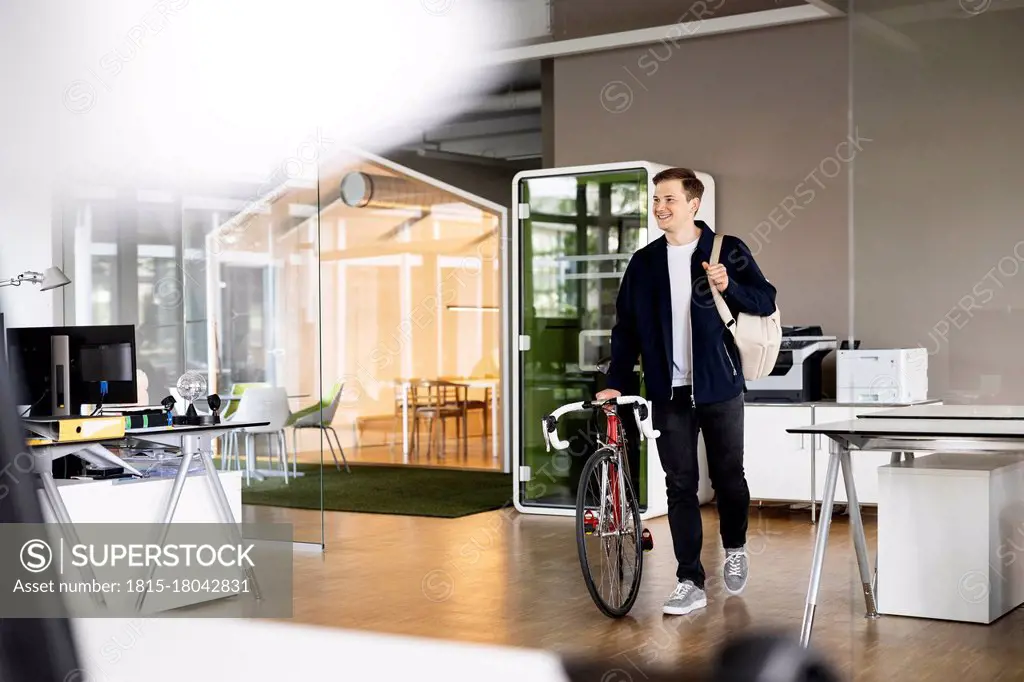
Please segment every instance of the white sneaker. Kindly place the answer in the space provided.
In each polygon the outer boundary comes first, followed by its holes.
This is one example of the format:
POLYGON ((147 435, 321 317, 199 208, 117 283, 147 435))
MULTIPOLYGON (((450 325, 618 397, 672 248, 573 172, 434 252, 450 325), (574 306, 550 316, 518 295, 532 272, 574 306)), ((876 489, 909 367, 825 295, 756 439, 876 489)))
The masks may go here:
POLYGON ((706 607, 707 603, 705 591, 696 587, 692 581, 687 580, 677 584, 675 589, 663 606, 663 613, 671 615, 685 615, 697 609, 706 607))

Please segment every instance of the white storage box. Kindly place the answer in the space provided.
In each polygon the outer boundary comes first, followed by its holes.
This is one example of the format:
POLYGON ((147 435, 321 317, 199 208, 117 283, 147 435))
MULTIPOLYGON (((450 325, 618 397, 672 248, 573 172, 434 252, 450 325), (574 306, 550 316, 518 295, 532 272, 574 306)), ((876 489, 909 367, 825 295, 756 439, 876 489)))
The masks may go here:
POLYGON ((882 614, 988 624, 1024 602, 1024 549, 1024 514, 1024 454, 938 453, 879 467, 877 605, 882 614))
POLYGON ((927 350, 923 348, 907 349, 862 349, 837 351, 837 403, 863 403, 904 404, 927 400, 928 388, 928 359, 927 350))

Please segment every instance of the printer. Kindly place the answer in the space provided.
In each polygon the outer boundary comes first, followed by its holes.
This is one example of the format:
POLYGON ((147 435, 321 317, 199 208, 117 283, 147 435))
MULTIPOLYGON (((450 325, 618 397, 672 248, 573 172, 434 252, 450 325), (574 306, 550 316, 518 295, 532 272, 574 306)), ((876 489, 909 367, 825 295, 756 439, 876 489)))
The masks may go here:
POLYGON ((780 351, 774 368, 770 375, 747 382, 746 402, 792 403, 817 401, 822 400, 822 360, 837 348, 837 337, 824 335, 820 326, 783 326, 780 351))
POLYGON ((927 400, 928 388, 928 354, 926 348, 905 348, 901 349, 873 349, 839 350, 837 354, 836 371, 837 401, 847 403, 906 404, 927 400))

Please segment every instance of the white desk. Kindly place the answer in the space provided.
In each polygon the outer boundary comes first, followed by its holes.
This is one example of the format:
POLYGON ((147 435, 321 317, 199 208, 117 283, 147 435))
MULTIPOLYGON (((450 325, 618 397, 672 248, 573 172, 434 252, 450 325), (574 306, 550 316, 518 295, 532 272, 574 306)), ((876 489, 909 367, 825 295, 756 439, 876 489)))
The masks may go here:
MULTIPOLYGON (((821 435, 830 439, 830 454, 826 477, 822 508, 827 511, 833 506, 840 467, 846 485, 853 540, 865 597, 867 618, 878 618, 875 598, 875 581, 868 552, 850 459, 852 451, 891 451, 894 463, 903 455, 910 460, 915 452, 937 452, 951 450, 963 452, 1000 452, 1024 450, 1024 419, 992 418, 995 414, 1011 415, 1022 408, 944 405, 921 405, 894 410, 887 416, 876 413, 852 420, 819 424, 787 429, 788 433, 821 435)), ((818 525, 801 634, 801 643, 806 647, 810 640, 831 520, 830 513, 823 513, 818 525)))
POLYGON ((966 405, 944 404, 925 404, 875 412, 859 415, 862 418, 905 419, 986 420, 1024 420, 1024 406, 1006 405, 966 405))
MULTIPOLYGON (((237 527, 236 519, 212 458, 212 441, 234 429, 265 426, 267 422, 191 426, 165 426, 134 429, 126 429, 124 437, 159 445, 180 447, 182 455, 167 502, 159 518, 152 521, 161 524, 161 533, 157 543, 162 546, 165 542, 168 526, 173 520, 193 457, 198 455, 202 460, 206 473, 207 487, 222 523, 237 527)), ((72 544, 80 544, 71 517, 52 476, 51 466, 54 458, 74 453, 90 444, 123 440, 108 438, 90 441, 52 443, 32 446, 31 450, 36 460, 37 472, 42 480, 44 497, 65 538, 72 544)), ((251 567, 246 567, 245 574, 254 586, 254 596, 259 599, 258 585, 251 567)), ((137 606, 141 610, 148 592, 140 592, 137 606)), ((94 577, 87 574, 86 579, 94 577)))

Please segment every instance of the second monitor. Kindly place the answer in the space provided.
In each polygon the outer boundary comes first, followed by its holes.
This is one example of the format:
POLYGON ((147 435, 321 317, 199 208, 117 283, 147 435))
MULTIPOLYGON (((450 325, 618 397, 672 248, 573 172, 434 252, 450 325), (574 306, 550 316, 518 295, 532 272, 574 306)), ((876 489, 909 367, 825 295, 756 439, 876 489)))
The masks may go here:
POLYGON ((25 391, 24 404, 31 404, 30 415, 35 416, 80 415, 83 404, 132 404, 138 401, 135 329, 133 325, 112 325, 108 326, 84 326, 17 328, 7 330, 9 364, 17 371, 16 377, 25 391))

